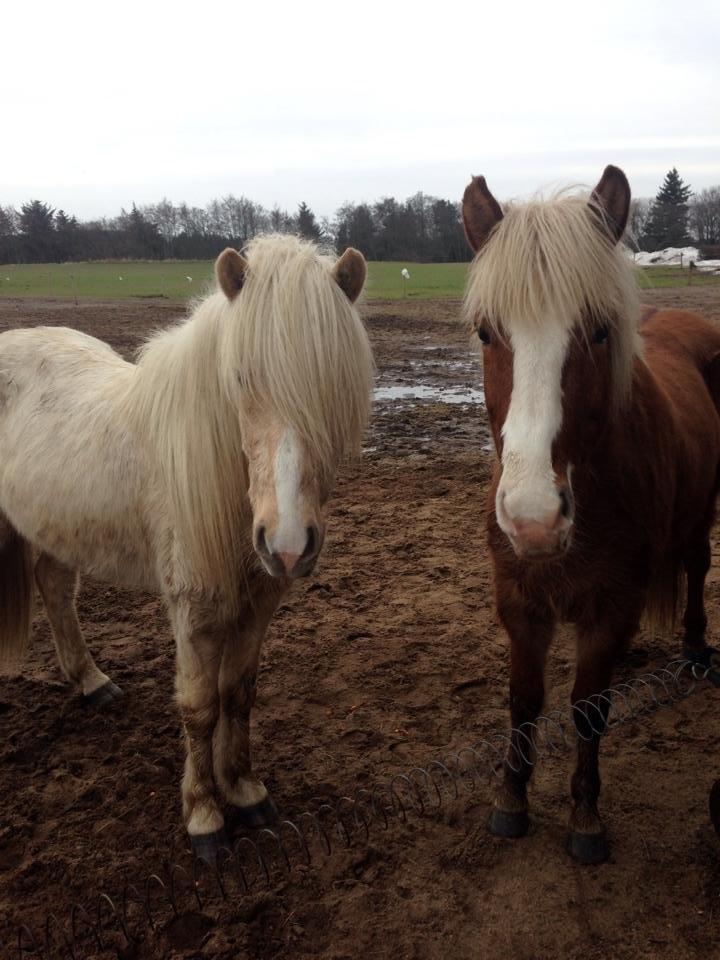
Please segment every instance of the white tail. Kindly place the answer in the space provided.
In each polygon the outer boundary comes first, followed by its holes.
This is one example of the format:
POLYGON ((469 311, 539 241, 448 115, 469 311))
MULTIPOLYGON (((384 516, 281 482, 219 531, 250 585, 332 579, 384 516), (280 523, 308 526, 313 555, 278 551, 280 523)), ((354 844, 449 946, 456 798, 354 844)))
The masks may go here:
POLYGON ((31 545, 16 532, 4 518, 0 518, 0 592, 0 667, 21 661, 25 652, 30 632, 34 591, 33 576, 32 551, 31 545))

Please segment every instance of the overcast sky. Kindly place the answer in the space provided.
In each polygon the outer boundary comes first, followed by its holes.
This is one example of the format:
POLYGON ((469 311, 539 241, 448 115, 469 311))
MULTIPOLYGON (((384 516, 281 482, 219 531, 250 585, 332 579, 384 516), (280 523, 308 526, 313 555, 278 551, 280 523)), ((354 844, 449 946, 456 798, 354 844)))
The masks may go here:
POLYGON ((720 182, 720 0, 622 0, 462 3, 451 0, 406 3, 335 0, 191 3, 126 0, 119 4, 42 1, 3 5, 0 59, 0 205, 40 199, 87 219, 163 198, 200 205, 229 192, 292 210, 303 199, 320 215, 331 215, 340 204, 392 195, 403 198, 419 191, 458 200, 470 175, 483 173, 500 200, 565 182, 594 184, 608 161, 624 167, 636 196, 654 195, 666 171, 674 165, 695 190, 720 182))

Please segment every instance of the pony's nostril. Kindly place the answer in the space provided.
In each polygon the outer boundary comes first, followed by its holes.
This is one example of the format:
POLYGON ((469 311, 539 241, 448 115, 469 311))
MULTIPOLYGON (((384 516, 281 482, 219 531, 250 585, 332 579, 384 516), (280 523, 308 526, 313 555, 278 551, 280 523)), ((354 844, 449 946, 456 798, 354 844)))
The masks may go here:
POLYGON ((307 540, 305 548, 301 556, 304 559, 315 555, 317 551, 318 534, 316 529, 313 525, 307 528, 307 540))
POLYGON ((262 553, 269 554, 269 549, 266 540, 266 529, 264 526, 260 526, 257 531, 256 536, 257 550, 262 553))
POLYGON ((567 491, 562 488, 559 492, 559 496, 561 504, 560 511, 562 516, 566 519, 570 518, 572 507, 571 499, 567 491))

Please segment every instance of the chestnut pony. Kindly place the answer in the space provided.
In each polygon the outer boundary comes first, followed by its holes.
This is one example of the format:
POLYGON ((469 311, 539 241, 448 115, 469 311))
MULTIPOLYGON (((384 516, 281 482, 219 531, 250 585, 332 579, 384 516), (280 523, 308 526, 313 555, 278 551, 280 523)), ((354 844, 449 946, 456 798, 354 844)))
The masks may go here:
MULTIPOLYGON (((467 237, 475 253, 466 294, 466 310, 483 344, 485 394, 497 458, 487 508, 487 534, 494 567, 497 612, 511 642, 510 703, 513 729, 535 721, 543 707, 545 659, 557 621, 574 623, 577 634, 577 666, 572 698, 578 743, 568 850, 579 862, 600 862, 608 856, 608 844, 597 806, 600 788, 597 753, 609 706, 602 695, 611 682, 615 662, 638 629, 643 613, 656 625, 671 625, 682 587, 686 581, 685 656, 709 659, 705 640, 704 582, 710 563, 709 532, 714 516, 720 458, 720 330, 697 315, 680 311, 641 311, 632 266, 620 244, 627 220, 631 193, 624 172, 609 165, 591 196, 566 193, 501 210, 482 177, 474 177, 464 193, 463 216, 467 237)), ((514 734, 491 817, 491 831, 501 836, 522 836, 528 829, 527 784, 532 771, 521 745, 522 734, 514 734)))

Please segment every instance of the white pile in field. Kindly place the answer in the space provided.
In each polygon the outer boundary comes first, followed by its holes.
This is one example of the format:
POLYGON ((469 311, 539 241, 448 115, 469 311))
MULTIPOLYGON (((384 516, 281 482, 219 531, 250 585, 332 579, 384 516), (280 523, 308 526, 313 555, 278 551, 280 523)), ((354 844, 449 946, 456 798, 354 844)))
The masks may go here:
POLYGON ((694 247, 676 248, 672 247, 652 252, 641 251, 637 252, 627 251, 638 266, 661 266, 674 265, 688 267, 690 262, 694 262, 697 269, 701 271, 714 272, 720 272, 720 260, 699 260, 700 255, 698 249, 694 247))

